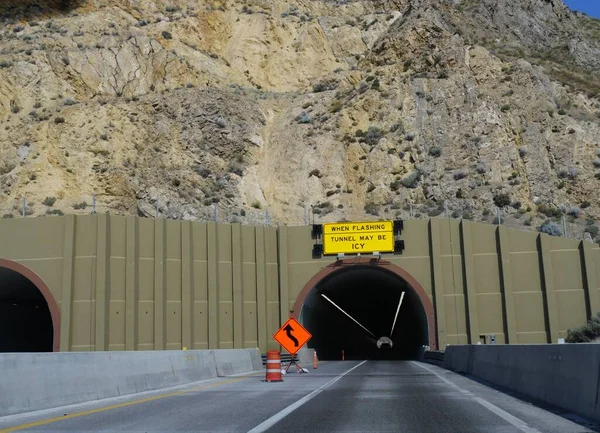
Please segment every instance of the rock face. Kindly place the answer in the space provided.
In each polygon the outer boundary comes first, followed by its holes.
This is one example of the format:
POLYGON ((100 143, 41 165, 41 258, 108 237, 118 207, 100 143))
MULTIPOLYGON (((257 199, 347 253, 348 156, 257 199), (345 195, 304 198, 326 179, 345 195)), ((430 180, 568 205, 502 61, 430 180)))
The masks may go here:
POLYGON ((258 223, 304 224, 312 207, 319 221, 410 217, 438 216, 448 209, 448 216, 493 222, 499 206, 503 224, 534 229, 552 217, 562 230, 562 216, 566 215, 569 235, 582 237, 584 230, 596 237, 595 219, 600 218, 600 203, 595 192, 600 182, 600 104, 596 96, 600 81, 600 22, 568 10, 561 0, 410 0, 152 1, 83 0, 68 2, 4 2, 0 4, 0 142, 0 213, 6 217, 20 215, 23 195, 27 197, 26 213, 31 216, 89 211, 94 193, 98 212, 193 219, 213 219, 258 223))

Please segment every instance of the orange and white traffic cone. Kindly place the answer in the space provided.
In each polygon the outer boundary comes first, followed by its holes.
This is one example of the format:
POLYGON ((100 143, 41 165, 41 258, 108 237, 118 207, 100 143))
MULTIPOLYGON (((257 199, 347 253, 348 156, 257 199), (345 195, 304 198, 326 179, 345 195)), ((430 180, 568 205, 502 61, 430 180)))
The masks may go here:
POLYGON ((313 363, 313 369, 317 369, 317 356, 316 349, 314 350, 313 363))
POLYGON ((282 376, 280 352, 276 350, 267 351, 266 372, 266 382, 283 382, 282 376))

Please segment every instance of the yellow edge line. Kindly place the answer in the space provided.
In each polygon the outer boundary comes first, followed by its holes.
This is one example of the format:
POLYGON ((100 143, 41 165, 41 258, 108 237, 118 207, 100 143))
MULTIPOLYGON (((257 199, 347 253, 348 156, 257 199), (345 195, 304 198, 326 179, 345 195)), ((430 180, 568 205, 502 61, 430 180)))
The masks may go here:
POLYGON ((0 433, 7 433, 57 422, 69 419, 85 416, 114 409, 126 407, 152 401, 196 391, 223 385, 240 381, 245 379, 248 377, 242 377, 240 378, 226 380, 213 384, 200 386, 189 389, 161 395, 137 400, 127 402, 77 413, 46 419, 4 429, 0 429, 0 433))

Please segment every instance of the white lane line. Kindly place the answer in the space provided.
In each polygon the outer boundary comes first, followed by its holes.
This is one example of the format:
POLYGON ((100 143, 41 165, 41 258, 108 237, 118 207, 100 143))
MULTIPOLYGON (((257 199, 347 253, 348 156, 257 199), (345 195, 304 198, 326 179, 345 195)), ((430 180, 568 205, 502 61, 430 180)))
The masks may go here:
POLYGON ((344 314, 352 320, 370 334, 375 338, 377 338, 374 334, 361 324, 355 319, 351 316, 324 294, 320 295, 324 298, 337 308, 344 314))
POLYGON ((434 370, 423 364, 415 361, 413 363, 435 375, 440 379, 452 387, 464 394, 474 399, 478 403, 514 426, 524 433, 541 433, 540 431, 527 425, 526 423, 491 403, 481 398, 476 396, 470 392, 453 383, 434 370))
POLYGON ((394 319, 390 334, 389 333, 389 338, 392 339, 393 333, 398 315, 400 310, 405 293, 406 292, 402 292, 394 319))
POLYGON ((249 431, 247 433, 260 433, 264 432, 270 428, 297 409, 318 395, 350 372, 367 362, 366 360, 365 360, 336 377, 309 394, 284 409, 266 420, 249 431))

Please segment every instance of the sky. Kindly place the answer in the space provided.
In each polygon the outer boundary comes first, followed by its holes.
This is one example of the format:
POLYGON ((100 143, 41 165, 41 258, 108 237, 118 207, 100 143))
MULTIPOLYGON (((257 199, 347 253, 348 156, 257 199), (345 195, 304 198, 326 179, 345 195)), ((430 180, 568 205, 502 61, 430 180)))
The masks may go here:
POLYGON ((571 9, 586 13, 591 16, 598 18, 600 18, 600 0, 563 0, 566 5, 571 9))

